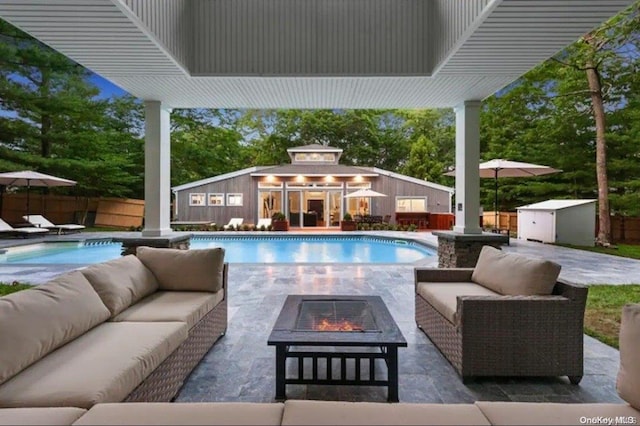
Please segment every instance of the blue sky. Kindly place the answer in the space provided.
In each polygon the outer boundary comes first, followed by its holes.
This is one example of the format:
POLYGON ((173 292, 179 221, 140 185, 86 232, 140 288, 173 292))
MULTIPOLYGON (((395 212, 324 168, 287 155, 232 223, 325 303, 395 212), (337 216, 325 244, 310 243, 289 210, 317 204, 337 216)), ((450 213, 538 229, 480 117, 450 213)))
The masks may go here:
POLYGON ((100 89, 101 93, 99 98, 109 98, 114 96, 117 97, 127 94, 127 92, 115 85, 109 81, 96 74, 92 74, 92 76, 88 80, 95 85, 100 89))

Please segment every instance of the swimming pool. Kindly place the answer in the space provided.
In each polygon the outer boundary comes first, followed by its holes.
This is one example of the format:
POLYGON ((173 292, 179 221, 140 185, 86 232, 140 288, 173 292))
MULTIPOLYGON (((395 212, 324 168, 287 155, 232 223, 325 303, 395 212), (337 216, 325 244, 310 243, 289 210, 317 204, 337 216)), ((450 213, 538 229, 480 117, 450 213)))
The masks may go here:
MULTIPOLYGON (((270 237, 248 236, 196 236, 191 239, 191 249, 219 247, 225 248, 225 261, 232 263, 412 263, 425 257, 434 256, 436 251, 423 245, 407 240, 365 236, 278 236, 270 237)), ((97 241, 53 243, 45 243, 9 248, 0 257, 0 264, 91 264, 114 259, 120 256, 121 244, 107 240, 97 241)))

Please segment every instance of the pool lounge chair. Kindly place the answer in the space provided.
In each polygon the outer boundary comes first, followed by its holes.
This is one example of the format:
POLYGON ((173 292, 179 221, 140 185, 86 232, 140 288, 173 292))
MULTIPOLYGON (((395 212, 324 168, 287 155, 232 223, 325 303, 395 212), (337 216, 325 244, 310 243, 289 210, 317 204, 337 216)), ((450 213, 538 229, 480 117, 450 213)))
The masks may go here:
POLYGON ((27 221, 33 225, 38 228, 42 228, 53 231, 57 231, 58 234, 70 232, 79 232, 86 227, 85 226, 76 224, 54 224, 41 215, 27 215, 22 218, 27 221))
POLYGON ((235 228, 243 224, 243 218, 231 218, 228 224, 223 226, 223 229, 227 230, 228 229, 235 228))
POLYGON ((260 219, 259 219, 257 224, 256 227, 257 229, 261 229, 261 227, 265 226, 265 229, 271 226, 271 218, 262 218, 260 219))
POLYGON ((0 236, 18 236, 27 237, 31 235, 41 235, 46 234, 50 231, 47 229, 40 228, 34 227, 30 227, 14 228, 3 220, 0 218, 0 236))

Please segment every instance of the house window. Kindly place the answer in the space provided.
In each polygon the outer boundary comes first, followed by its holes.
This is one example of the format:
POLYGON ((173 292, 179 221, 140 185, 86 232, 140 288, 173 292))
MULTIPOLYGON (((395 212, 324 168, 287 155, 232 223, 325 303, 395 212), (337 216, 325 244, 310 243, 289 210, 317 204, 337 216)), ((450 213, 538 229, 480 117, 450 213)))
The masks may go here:
POLYGON ((220 193, 209 193, 208 196, 208 205, 211 206, 224 206, 224 194, 220 193))
POLYGON ((396 197, 396 212, 427 212, 427 197, 396 197))
POLYGON ((298 162, 335 162, 335 157, 336 159, 335 153, 296 153, 294 157, 295 161, 298 162))
POLYGON ((204 193, 190 193, 189 196, 189 205, 192 206, 205 206, 206 204, 206 194, 204 193))
POLYGON ((243 204, 243 194, 241 193, 230 193, 228 194, 227 195, 227 206, 242 206, 243 204))

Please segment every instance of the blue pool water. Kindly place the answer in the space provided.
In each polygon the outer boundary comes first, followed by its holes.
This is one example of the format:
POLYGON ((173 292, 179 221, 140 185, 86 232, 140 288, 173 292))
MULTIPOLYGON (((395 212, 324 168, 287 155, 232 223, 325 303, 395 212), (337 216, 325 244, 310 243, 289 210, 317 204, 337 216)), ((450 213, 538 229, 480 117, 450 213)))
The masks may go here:
MULTIPOLYGON (((219 247, 225 248, 225 261, 232 263, 411 263, 428 256, 433 256, 435 251, 424 246, 404 240, 397 240, 369 237, 301 237, 195 237, 191 239, 191 249, 197 249, 219 247)), ((120 256, 121 248, 120 243, 107 242, 89 243, 44 243, 7 249, 5 254, 0 255, 0 263, 11 264, 91 264, 114 259, 120 256)))

